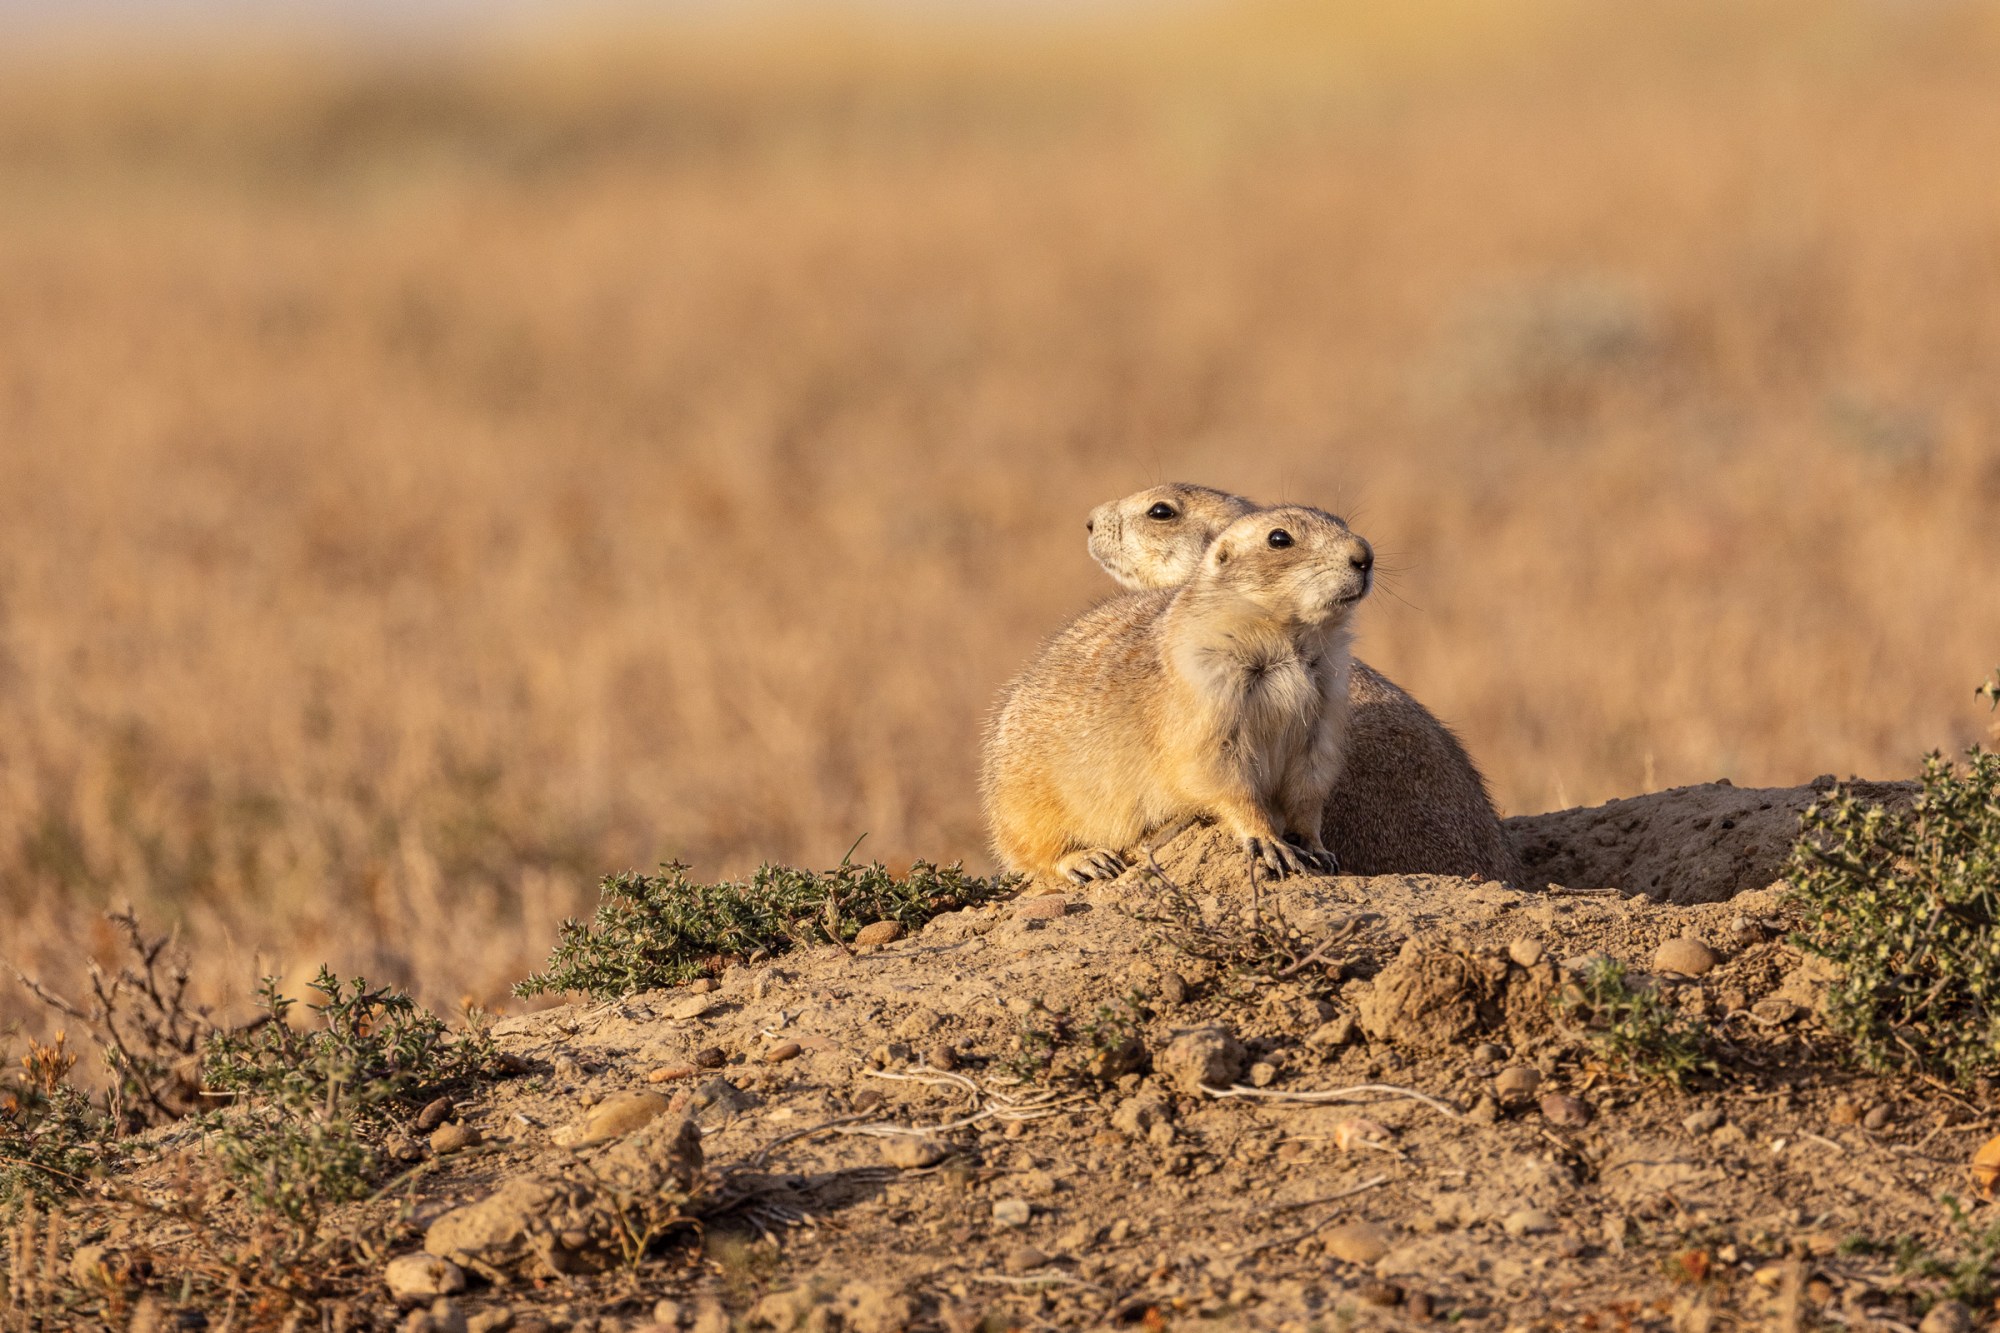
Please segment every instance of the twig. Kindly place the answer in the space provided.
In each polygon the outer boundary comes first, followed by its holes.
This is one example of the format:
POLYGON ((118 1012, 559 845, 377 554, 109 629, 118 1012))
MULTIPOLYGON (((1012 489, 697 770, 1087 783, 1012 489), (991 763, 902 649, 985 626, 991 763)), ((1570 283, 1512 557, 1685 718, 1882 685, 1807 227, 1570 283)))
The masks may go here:
POLYGON ((1546 896, 1606 897, 1611 896, 1622 897, 1626 896, 1623 890, 1615 888, 1574 888, 1550 883, 1545 890, 1546 896))
POLYGON ((1082 1287, 1095 1292, 1108 1293, 1110 1289, 1068 1274, 1057 1272, 1047 1272, 1015 1276, 996 1274, 971 1274, 972 1281, 1017 1286, 1030 1286, 1042 1284, 1071 1285, 1082 1287))
POLYGON ((836 1118, 808 1128, 794 1131, 780 1136, 764 1146, 747 1161, 746 1169, 759 1169, 767 1163, 772 1152, 785 1144, 854 1122, 862 1118, 855 1114, 836 1118))
POLYGON ((1336 1103, 1358 1100, 1362 1094, 1380 1094, 1375 1100, 1404 1099, 1418 1100, 1452 1119, 1461 1119, 1461 1113, 1443 1101, 1409 1088, 1383 1084, 1362 1084, 1340 1089, 1302 1092, 1275 1091, 1248 1087, 1238 1084, 1226 1089, 1203 1086, 1201 1092, 1216 1099, 1256 1099, 1307 1104, 1336 1103))

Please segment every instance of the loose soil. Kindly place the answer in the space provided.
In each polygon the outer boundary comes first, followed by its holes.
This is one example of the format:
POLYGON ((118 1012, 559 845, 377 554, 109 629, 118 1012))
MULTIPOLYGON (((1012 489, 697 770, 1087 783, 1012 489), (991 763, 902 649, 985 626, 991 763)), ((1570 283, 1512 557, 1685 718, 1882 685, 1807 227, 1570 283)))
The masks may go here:
MULTIPOLYGON (((914 937, 727 968, 709 989, 686 988, 511 1017, 494 1030, 522 1073, 486 1086, 454 1114, 481 1142, 425 1161, 398 1187, 344 1219, 374 1241, 370 1263, 326 1274, 315 1290, 327 1328, 780 1328, 1317 1327, 1666 1328, 1918 1325, 1943 1282, 1898 1271, 1893 1246, 1955 1260, 1967 1247, 1940 1198, 1971 1196, 1967 1160, 1994 1130, 1987 1098, 1856 1073, 1814 1017, 1828 976, 1786 942, 1779 859, 1814 788, 1756 792, 1715 785, 1510 822, 1538 887, 1428 877, 1310 878, 1250 887, 1241 853, 1213 830, 1188 830, 1157 852, 1157 868, 1084 893, 1030 890, 1015 901, 939 917, 914 937), (1722 1069, 1679 1088, 1617 1069, 1554 1001, 1577 967, 1609 955, 1713 1033, 1722 1069), (1174 892, 1214 931, 1281 921, 1342 965, 1246 980, 1189 953, 1163 907, 1174 892), (442 1304, 394 1301, 381 1280, 388 1259, 424 1250, 427 1242, 470 1282, 442 1304), (1721 961, 1699 978, 1653 972, 1660 945, 1683 935, 1705 941, 1721 961), (659 1235, 623 1235, 618 1206, 644 1197, 659 1235)), ((150 1249, 161 1272, 188 1237, 161 1223, 97 1220, 115 1250, 150 1249)), ((159 1132, 136 1180, 165 1202, 192 1129, 159 1132)))

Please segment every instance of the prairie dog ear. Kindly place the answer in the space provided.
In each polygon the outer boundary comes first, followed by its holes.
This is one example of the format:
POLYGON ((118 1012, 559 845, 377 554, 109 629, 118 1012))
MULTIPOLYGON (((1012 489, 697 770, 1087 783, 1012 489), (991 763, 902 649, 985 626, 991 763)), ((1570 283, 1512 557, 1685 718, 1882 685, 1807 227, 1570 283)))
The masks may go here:
POLYGON ((1222 541, 1217 541, 1210 547, 1209 558, 1212 564, 1218 567, 1228 564, 1231 554, 1229 546, 1222 541))

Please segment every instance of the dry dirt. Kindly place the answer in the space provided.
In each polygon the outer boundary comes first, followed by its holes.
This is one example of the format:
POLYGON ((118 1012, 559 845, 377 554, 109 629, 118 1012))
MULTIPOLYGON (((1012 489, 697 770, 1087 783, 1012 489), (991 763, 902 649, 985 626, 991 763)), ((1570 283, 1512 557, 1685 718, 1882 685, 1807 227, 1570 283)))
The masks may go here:
MULTIPOLYGON (((1992 1130, 1983 1105, 1927 1087, 1847 1071, 1813 1016, 1824 976, 1784 941, 1782 888, 1730 878, 1726 864, 1773 876, 1769 837, 1812 793, 1705 787, 1514 822, 1539 864, 1579 868, 1565 889, 1422 877, 1314 878, 1258 887, 1254 908, 1334 947, 1341 975, 1234 980, 1170 942, 1160 880, 1136 873, 1088 893, 1039 894, 935 919, 917 935, 849 953, 827 948, 727 970, 710 989, 655 992, 504 1019, 495 1035, 523 1070, 456 1108, 482 1143, 423 1163, 407 1193, 356 1210, 387 1256, 433 1250, 458 1262, 470 1284, 436 1309, 388 1296, 380 1264, 326 1280, 327 1327, 638 1329, 657 1319, 695 1328, 1048 1328, 1109 1324, 1281 1328, 1445 1324, 1500 1328, 1916 1326, 1940 1284, 1907 1277, 1862 1244, 1911 1237, 1941 1257, 1962 1251, 1939 1196, 1969 1194, 1966 1160, 1992 1130), (1570 968, 1599 954, 1651 975, 1660 945, 1682 935, 1705 940, 1721 961, 1700 978, 1653 974, 1680 1011, 1711 1024, 1723 1069, 1683 1090, 1611 1069, 1551 1003, 1570 968), (1023 1082, 1023 1031, 1061 1033, 1052 1074, 1023 1082), (663 1234, 634 1268, 629 1206, 649 1199, 663 1234), (1093 1022, 1136 1000, 1140 1049, 1093 1022)), ((1214 831, 1193 830, 1159 850, 1158 867, 1211 926, 1239 922, 1254 905, 1238 853, 1214 831)), ((165 1195, 187 1129, 163 1133, 140 1180, 165 1195)), ((171 1252, 176 1237, 157 1228, 110 1239, 171 1252)), ((408 1260, 428 1280, 455 1270, 408 1260)))

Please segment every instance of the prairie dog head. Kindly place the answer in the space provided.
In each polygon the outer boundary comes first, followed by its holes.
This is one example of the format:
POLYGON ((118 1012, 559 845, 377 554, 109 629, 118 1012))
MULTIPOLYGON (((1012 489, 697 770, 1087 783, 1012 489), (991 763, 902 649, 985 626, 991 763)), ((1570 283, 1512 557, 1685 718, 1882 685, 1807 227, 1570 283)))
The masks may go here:
POLYGON ((1222 594, 1244 599, 1282 620, 1308 627, 1342 623, 1372 588, 1373 548, 1336 516, 1307 506, 1281 506, 1253 511, 1232 521, 1208 546, 1188 587, 1195 596, 1222 594))
POLYGON ((1096 507, 1087 519, 1088 549, 1093 558, 1122 586, 1132 591, 1176 587, 1193 577, 1211 541, 1233 521, 1256 508, 1250 500, 1209 488, 1183 483, 1166 483, 1096 507))

